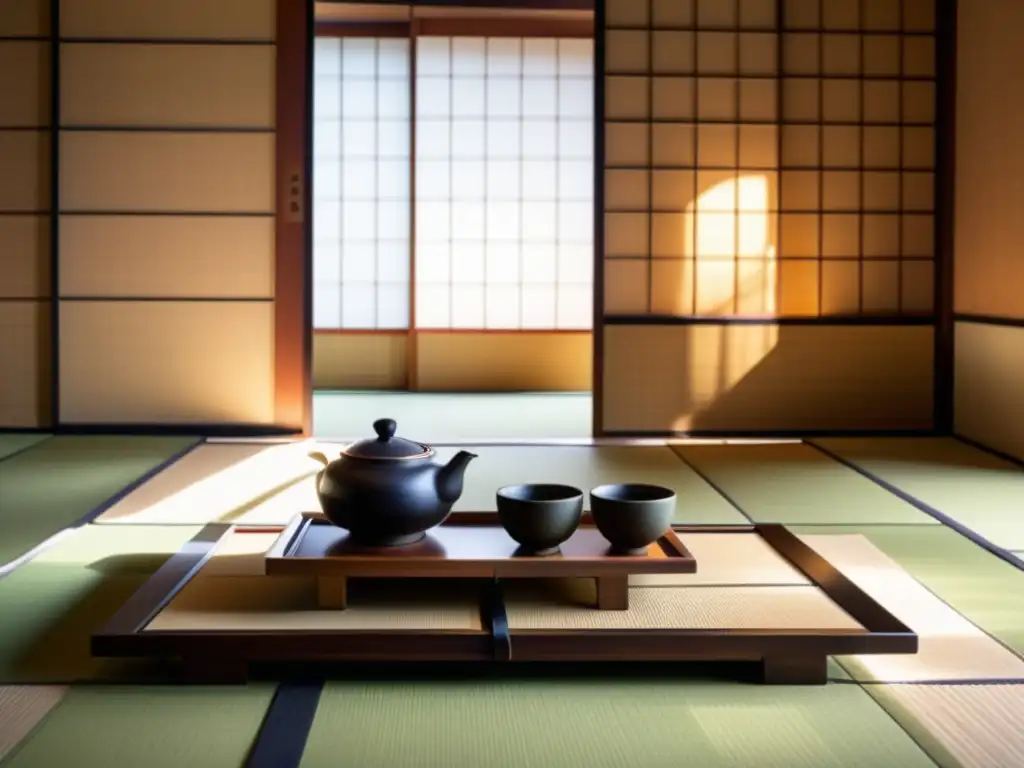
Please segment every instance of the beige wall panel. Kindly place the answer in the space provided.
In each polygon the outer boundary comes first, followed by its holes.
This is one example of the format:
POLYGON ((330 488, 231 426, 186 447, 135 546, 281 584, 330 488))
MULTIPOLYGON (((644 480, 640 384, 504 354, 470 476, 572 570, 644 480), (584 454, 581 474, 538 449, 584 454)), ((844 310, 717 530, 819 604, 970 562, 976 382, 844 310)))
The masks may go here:
POLYGON ((315 333, 313 339, 313 385, 315 389, 404 389, 407 385, 406 357, 407 353, 407 336, 403 334, 353 334, 315 333))
POLYGON ((1024 459, 1024 328, 1005 327, 959 322, 956 326, 955 405, 955 432, 990 447, 1024 459))
POLYGON ((1020 69, 1020 41, 1024 31, 1024 2, 961 2, 958 12, 956 163, 955 308, 957 312, 1024 319, 1024 259, 1020 259, 1020 244, 1024 231, 1020 210, 1024 209, 1024 187, 1019 183, 1024 174, 1024 113, 1019 106, 1024 96, 1024 80, 1010 75, 1020 69))
POLYGON ((49 36, 50 14, 50 0, 5 0, 0 7, 0 36, 7 37, 24 37, 49 36))
POLYGON ((68 211, 93 211, 246 212, 269 213, 274 210, 275 142, 273 134, 84 132, 61 134, 61 208, 68 211))
POLYGON ((613 431, 756 431, 886 429, 923 429, 932 427, 933 377, 933 330, 929 327, 703 326, 609 327, 605 332, 604 428, 613 431))
POLYGON ((48 301, 0 301, 0 359, 3 363, 3 372, 0 376, 0 428, 28 428, 48 426, 49 414, 50 327, 49 322, 50 305, 48 301))
POLYGON ((149 45, 127 44, 64 44, 61 50, 61 116, 64 125, 273 128, 275 120, 275 47, 271 45, 149 45))
MULTIPOLYGON (((44 127, 49 125, 50 107, 49 95, 50 89, 50 44, 45 42, 20 41, 16 42, 0 42, 0 127, 44 127)), ((6 8, 6 2, 1 8, 6 8)))
POLYGON ((29 298, 48 297, 50 292, 49 280, 50 274, 49 217, 33 215, 0 215, 0 298, 29 298))
POLYGON ((272 298, 274 294, 275 219, 267 217, 110 216, 62 216, 60 223, 61 250, 60 291, 63 296, 189 298, 272 298))
POLYGON ((273 40, 276 32, 276 0, 177 0, 171 3, 164 0, 61 0, 61 34, 65 37, 182 39, 235 39, 273 40))
POLYGON ((273 302, 63 302, 61 309, 60 341, 61 411, 63 421, 74 423, 270 423, 273 419, 273 302))
POLYGON ((14 212, 34 212, 48 210, 50 206, 49 157, 49 131, 6 131, 0 130, 0 199, 0 211, 7 213, 14 212))
POLYGON ((419 333, 417 339, 417 383, 420 390, 447 391, 586 391, 591 390, 593 341, 590 333, 460 333, 419 333))

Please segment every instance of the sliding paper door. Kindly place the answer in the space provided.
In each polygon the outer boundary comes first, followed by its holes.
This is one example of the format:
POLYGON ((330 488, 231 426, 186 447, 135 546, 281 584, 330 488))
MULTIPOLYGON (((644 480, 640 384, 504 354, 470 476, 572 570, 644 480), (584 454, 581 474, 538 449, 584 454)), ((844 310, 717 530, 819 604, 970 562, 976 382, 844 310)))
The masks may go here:
POLYGON ((319 386, 435 389, 589 389, 593 243, 592 40, 585 39, 429 35, 411 38, 320 37, 316 47, 314 265, 315 381, 319 386))
POLYGON ((197 0, 167 4, 112 0, 62 0, 60 174, 60 417, 67 424, 274 423, 275 27, 274 3, 197 0))
POLYGON ((600 5, 604 170, 601 296, 603 300, 603 428, 612 433, 771 432, 794 430, 927 429, 933 420, 936 85, 934 1, 926 0, 611 0, 600 5))

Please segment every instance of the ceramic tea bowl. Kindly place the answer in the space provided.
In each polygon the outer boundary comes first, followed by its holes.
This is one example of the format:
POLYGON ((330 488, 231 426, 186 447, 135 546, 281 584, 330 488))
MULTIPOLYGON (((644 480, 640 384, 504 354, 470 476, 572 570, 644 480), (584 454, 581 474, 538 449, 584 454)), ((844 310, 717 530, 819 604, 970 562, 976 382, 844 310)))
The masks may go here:
POLYGON ((590 493, 590 509, 596 528, 609 542, 613 551, 620 554, 641 554, 670 527, 676 508, 676 495, 672 490, 658 486, 642 484, 609 484, 592 489, 590 493))
POLYGON ((582 490, 569 486, 553 484, 526 484, 503 487, 497 491, 497 508, 499 521, 512 539, 521 545, 519 554, 546 555, 557 553, 560 545, 570 538, 577 529, 581 521, 584 497, 582 490))

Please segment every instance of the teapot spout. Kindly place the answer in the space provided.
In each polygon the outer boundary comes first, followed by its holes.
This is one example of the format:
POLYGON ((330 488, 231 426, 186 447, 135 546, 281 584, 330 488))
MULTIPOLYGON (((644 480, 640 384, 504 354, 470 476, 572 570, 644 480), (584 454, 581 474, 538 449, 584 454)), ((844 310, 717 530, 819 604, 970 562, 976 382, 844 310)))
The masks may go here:
POLYGON ((478 455, 465 451, 460 451, 451 458, 447 464, 438 471, 436 478, 436 486, 438 497, 446 504, 452 504, 462 495, 464 474, 468 464, 478 455))

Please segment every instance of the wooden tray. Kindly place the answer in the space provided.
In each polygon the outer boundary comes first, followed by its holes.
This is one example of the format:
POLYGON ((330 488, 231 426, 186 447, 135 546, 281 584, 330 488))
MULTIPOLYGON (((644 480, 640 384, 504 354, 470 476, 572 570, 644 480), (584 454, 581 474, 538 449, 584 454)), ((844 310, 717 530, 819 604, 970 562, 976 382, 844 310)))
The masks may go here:
MULTIPOLYGON (((502 592, 503 581, 483 581, 472 608, 480 620, 458 626, 410 627, 407 621, 351 629, 350 612, 311 612, 319 629, 279 626, 273 621, 257 629, 231 629, 221 626, 162 628, 158 619, 188 592, 206 594, 200 582, 218 547, 234 535, 282 533, 280 527, 253 528, 210 523, 174 555, 92 636, 91 647, 95 657, 182 658, 188 679, 197 682, 243 683, 248 677, 250 663, 336 662, 371 663, 460 661, 465 662, 669 662, 689 661, 750 662, 760 666, 764 682, 780 684, 824 684, 828 655, 917 653, 918 637, 820 555, 780 525, 676 527, 676 531, 688 537, 697 534, 755 536, 807 580, 796 588, 814 588, 859 625, 855 630, 807 625, 784 627, 776 623, 673 628, 608 629, 609 620, 630 614, 590 612, 598 627, 528 628, 509 621, 514 605, 502 592)), ((262 606, 260 579, 276 580, 260 574, 260 559, 254 561, 252 603, 262 606)), ((440 580, 417 582, 419 590, 435 588, 442 603, 450 587, 440 580)), ((311 580, 297 579, 308 584, 310 605, 314 606, 311 580)), ((363 582, 353 586, 354 606, 363 582)), ((461 579, 456 585, 474 587, 478 583, 461 579)), ((508 588, 533 586, 528 582, 514 582, 508 588)))
POLYGON ((455 514, 444 524, 430 531, 422 541, 402 548, 369 548, 353 543, 346 531, 338 528, 316 513, 304 513, 293 519, 264 558, 267 575, 310 575, 317 578, 319 607, 338 610, 347 608, 347 580, 351 578, 412 578, 481 579, 518 578, 594 578, 596 582, 596 608, 603 610, 629 610, 629 576, 643 574, 681 574, 697 572, 697 562, 670 528, 641 555, 615 555, 587 516, 576 533, 560 546, 560 554, 544 556, 521 555, 518 545, 503 529, 495 513, 470 513, 455 514))

